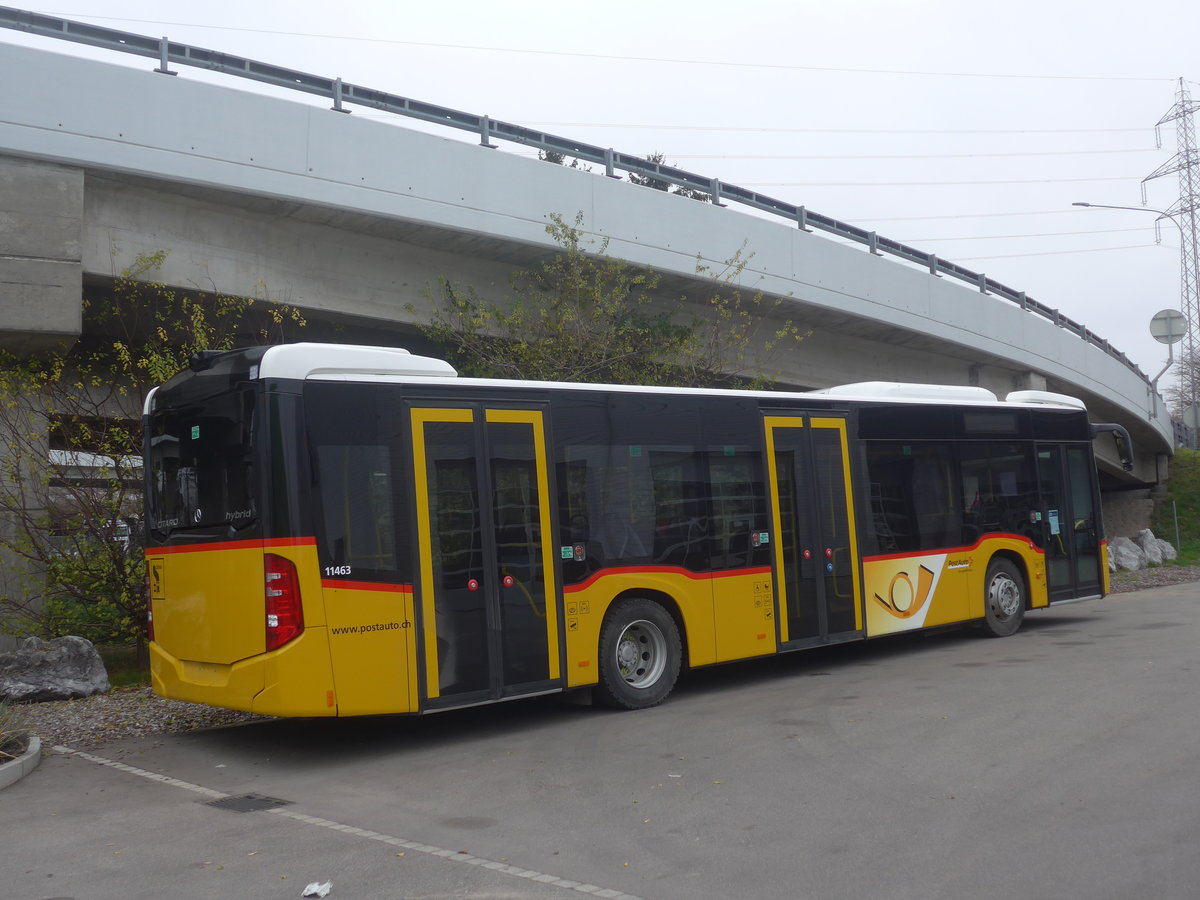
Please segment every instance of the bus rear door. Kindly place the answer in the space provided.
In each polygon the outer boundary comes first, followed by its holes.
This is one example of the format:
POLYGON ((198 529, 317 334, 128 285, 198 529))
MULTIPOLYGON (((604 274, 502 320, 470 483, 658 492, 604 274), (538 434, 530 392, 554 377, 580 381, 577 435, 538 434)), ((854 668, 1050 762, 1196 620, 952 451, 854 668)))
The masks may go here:
POLYGON ((438 407, 410 404, 419 562, 418 608, 420 612, 424 705, 432 710, 554 690, 561 685, 561 655, 557 608, 556 561, 553 554, 545 413, 544 407, 500 408, 485 404, 438 407))

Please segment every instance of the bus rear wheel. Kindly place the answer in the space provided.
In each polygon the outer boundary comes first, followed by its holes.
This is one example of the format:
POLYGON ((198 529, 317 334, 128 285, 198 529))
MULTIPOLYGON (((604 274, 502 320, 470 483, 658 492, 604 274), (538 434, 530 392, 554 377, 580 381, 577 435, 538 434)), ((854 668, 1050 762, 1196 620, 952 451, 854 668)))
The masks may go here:
POLYGON ((674 687, 681 664, 681 643, 678 629, 672 616, 659 603, 639 598, 620 600, 609 611, 601 631, 599 646, 599 678, 598 699, 606 706, 633 710, 651 707, 663 702, 674 687))
POLYGON ((1016 632, 1022 624, 1027 602, 1025 581, 1018 568, 1012 561, 1004 558, 997 558, 990 561, 985 578, 985 611, 984 628, 989 635, 997 637, 1009 636, 1016 632))

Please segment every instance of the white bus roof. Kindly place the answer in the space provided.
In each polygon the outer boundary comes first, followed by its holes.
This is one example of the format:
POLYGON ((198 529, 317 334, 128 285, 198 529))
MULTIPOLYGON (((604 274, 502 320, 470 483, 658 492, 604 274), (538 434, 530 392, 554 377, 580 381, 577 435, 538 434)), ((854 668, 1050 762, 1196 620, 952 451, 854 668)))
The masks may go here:
MULTIPOLYGON (((257 365, 251 368, 250 378, 386 381, 399 378, 419 382, 457 378, 457 371, 444 360, 416 355, 401 348, 303 342, 270 346, 265 350, 257 365)), ((1010 392, 1002 402, 992 391, 976 386, 869 381, 849 384, 811 391, 733 391, 743 396, 749 393, 761 397, 812 397, 886 403, 909 402, 944 404, 1002 405, 1008 404, 1085 410, 1084 402, 1076 398, 1051 392, 1027 390, 1010 392)), ((464 384, 503 384, 507 386, 546 389, 578 388, 622 392, 662 392, 705 395, 731 393, 720 389, 649 387, 533 381, 473 379, 461 379, 464 384)), ((145 403, 147 413, 153 408, 153 391, 145 403)))
POLYGON ((995 403, 999 400, 994 393, 982 387, 874 381, 848 384, 815 391, 814 393, 836 398, 891 401, 904 400, 915 400, 968 403, 995 403))
POLYGON ((306 342, 270 346, 259 361, 258 377, 292 378, 302 379, 323 375, 379 375, 433 377, 456 377, 457 371, 444 360, 414 355, 402 348, 313 343, 306 342))

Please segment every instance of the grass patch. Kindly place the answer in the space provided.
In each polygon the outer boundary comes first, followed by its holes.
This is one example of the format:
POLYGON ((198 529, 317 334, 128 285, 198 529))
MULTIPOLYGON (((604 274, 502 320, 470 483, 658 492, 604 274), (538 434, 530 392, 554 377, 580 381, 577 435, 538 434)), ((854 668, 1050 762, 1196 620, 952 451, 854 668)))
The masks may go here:
POLYGON ((1184 565, 1200 565, 1200 451, 1179 449, 1171 460, 1166 494, 1156 502, 1153 516, 1152 527, 1155 536, 1176 543, 1176 517, 1178 521, 1179 557, 1175 564, 1184 565))
POLYGON ((109 682, 113 688, 149 685, 151 680, 149 669, 138 661, 137 648, 130 645, 102 645, 97 647, 108 673, 109 682))
POLYGON ((29 733, 21 713, 18 708, 0 699, 0 764, 11 761, 22 755, 28 747, 29 740, 29 733))
POLYGON ((1181 539, 1182 546, 1178 549, 1179 553, 1178 558, 1174 564, 1185 566, 1193 566, 1200 565, 1200 540, 1196 539, 1181 539))

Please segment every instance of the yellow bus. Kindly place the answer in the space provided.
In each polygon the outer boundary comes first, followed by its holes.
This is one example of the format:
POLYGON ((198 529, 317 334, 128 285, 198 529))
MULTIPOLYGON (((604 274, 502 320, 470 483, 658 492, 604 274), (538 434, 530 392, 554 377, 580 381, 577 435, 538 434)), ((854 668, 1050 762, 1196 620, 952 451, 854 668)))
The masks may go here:
POLYGON ((190 367, 150 394, 145 407, 147 566, 153 688, 163 696, 277 716, 338 716, 429 712, 555 692, 589 690, 600 703, 632 709, 654 706, 670 694, 680 670, 963 622, 1000 637, 1017 631, 1027 610, 1105 594, 1108 571, 1092 442, 1099 431, 1123 428, 1091 424, 1081 402, 1063 395, 1026 391, 1001 399, 978 387, 866 383, 801 394, 460 379, 449 364, 396 349, 302 343, 198 355, 190 367))

